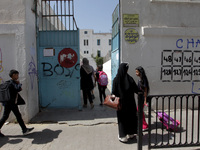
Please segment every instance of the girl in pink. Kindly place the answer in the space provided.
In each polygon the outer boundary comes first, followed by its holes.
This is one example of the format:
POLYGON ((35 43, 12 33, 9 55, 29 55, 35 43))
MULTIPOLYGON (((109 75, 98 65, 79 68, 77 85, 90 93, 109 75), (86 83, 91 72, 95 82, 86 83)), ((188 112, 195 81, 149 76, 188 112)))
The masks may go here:
MULTIPOLYGON (((136 75, 140 78, 138 82, 138 87, 143 93, 143 97, 144 101, 143 108, 147 103, 147 96, 149 92, 149 83, 146 75, 144 69, 140 66, 136 68, 136 75)), ((149 130, 148 129, 148 125, 145 119, 145 116, 143 111, 143 131, 149 130)))

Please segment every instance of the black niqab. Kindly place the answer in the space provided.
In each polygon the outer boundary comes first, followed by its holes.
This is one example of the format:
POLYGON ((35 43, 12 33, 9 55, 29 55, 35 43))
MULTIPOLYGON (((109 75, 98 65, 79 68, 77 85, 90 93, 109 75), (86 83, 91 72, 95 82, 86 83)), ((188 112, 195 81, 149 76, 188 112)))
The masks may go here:
POLYGON ((121 109, 117 110, 117 116, 118 124, 119 136, 120 138, 125 137, 128 135, 137 134, 137 113, 135 100, 134 95, 134 93, 138 93, 138 88, 133 78, 127 73, 128 71, 129 66, 128 63, 121 63, 119 67, 118 72, 116 76, 113 81, 112 93, 116 96, 120 98, 120 108, 121 109))
POLYGON ((128 73, 129 64, 127 63, 121 63, 119 67, 118 72, 116 76, 116 79, 118 80, 116 80, 120 86, 121 91, 125 91, 129 89, 130 85, 130 81, 129 80, 128 75, 127 71, 128 73))

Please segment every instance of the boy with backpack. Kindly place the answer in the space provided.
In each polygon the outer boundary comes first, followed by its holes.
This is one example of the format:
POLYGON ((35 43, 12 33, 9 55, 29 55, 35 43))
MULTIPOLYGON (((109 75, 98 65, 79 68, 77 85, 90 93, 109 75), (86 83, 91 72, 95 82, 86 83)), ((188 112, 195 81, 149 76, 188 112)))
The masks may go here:
MULTIPOLYGON (((6 97, 10 97, 6 101, 2 99, 0 100, 4 107, 4 110, 3 115, 0 121, 0 130, 8 118, 11 111, 12 111, 16 117, 17 120, 22 130, 22 132, 24 135, 28 133, 34 129, 35 128, 27 128, 25 125, 18 108, 18 105, 23 104, 25 104, 25 102, 23 103, 19 103, 19 100, 23 102, 24 101, 20 95, 17 93, 20 92, 22 89, 22 85, 18 80, 19 76, 19 72, 16 70, 11 70, 9 74, 9 75, 11 78, 11 80, 5 82, 8 84, 9 95, 6 97)), ((1 130, 0 131, 0 137, 4 137, 4 134, 1 133, 1 130)), ((3 97, 2 95, 1 97, 3 97)))
POLYGON ((108 82, 108 78, 106 73, 103 71, 102 72, 103 67, 102 65, 98 65, 96 75, 96 81, 98 82, 98 86, 100 101, 100 106, 101 106, 103 105, 102 100, 102 96, 103 96, 105 100, 106 96, 105 91, 106 90, 108 82))

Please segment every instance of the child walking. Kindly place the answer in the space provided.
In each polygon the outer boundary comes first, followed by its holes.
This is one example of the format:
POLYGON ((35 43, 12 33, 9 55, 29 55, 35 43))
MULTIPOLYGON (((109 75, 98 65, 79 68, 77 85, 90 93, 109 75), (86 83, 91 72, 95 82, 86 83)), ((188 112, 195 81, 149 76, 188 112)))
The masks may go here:
MULTIPOLYGON (((143 109, 145 104, 146 106, 147 102, 147 96, 149 92, 149 83, 145 72, 143 68, 143 67, 140 66, 136 68, 136 74, 140 79, 138 82, 138 88, 143 92, 143 96, 144 102, 143 107, 143 109)), ((143 131, 149 130, 148 129, 148 125, 145 119, 145 116, 143 111, 143 131)))
MULTIPOLYGON (((0 130, 8 118, 11 111, 12 111, 16 117, 17 120, 22 130, 22 132, 24 135, 32 131, 35 128, 27 128, 25 125, 18 108, 17 101, 22 96, 19 96, 18 91, 19 93, 22 89, 22 85, 18 80, 19 76, 19 72, 16 70, 11 70, 9 74, 9 75, 11 78, 11 80, 5 82, 10 82, 9 88, 10 94, 10 100, 5 102, 2 102, 4 107, 4 111, 3 116, 0 121, 0 130)), ((0 137, 4 137, 5 135, 1 133, 1 130, 0 131, 0 137)))
POLYGON ((103 102, 102 98, 104 98, 105 100, 106 96, 105 91, 107 87, 108 81, 107 75, 106 73, 101 70, 103 70, 103 66, 102 65, 98 65, 97 67, 96 78, 97 83, 98 81, 98 86, 100 101, 100 106, 104 106, 103 105, 102 101, 103 102))

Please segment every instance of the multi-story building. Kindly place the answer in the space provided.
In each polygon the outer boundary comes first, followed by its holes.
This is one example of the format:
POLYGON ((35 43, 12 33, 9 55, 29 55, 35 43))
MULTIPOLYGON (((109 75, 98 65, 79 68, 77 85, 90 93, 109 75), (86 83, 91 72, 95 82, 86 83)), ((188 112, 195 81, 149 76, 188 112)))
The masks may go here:
POLYGON ((93 33, 95 32, 91 29, 81 29, 80 32, 80 52, 83 58, 84 57, 97 57, 95 56, 107 58, 107 59, 104 60, 108 60, 110 58, 111 46, 111 33, 93 33))

